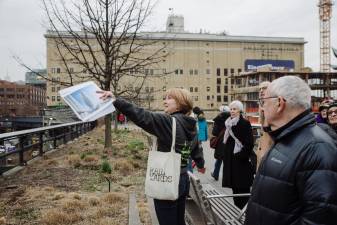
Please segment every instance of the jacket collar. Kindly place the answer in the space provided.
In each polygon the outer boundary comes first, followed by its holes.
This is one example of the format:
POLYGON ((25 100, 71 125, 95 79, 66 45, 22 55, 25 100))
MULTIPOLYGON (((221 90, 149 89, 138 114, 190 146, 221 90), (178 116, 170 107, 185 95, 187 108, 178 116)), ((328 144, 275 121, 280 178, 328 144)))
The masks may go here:
POLYGON ((310 124, 314 124, 315 122, 315 116, 311 111, 310 109, 303 112, 296 117, 285 125, 278 129, 269 133, 275 142, 289 135, 295 131, 304 127, 310 124))

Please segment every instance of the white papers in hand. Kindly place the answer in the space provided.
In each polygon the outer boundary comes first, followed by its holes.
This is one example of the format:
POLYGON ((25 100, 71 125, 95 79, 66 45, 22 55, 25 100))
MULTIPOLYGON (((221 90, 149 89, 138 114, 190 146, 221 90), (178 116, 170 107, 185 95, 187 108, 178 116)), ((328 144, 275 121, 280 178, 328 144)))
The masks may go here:
POLYGON ((89 121, 93 121, 99 118, 115 111, 115 109, 112 103, 112 99, 107 99, 104 101, 99 98, 99 94, 95 91, 101 90, 94 82, 90 81, 88 82, 82 83, 59 91, 60 95, 63 99, 71 108, 80 120, 85 122, 89 121))

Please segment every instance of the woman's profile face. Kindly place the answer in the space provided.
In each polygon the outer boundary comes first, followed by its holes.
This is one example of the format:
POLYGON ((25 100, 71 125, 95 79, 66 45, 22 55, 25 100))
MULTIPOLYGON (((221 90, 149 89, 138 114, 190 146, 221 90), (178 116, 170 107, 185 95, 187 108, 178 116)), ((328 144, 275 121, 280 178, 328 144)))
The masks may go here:
POLYGON ((237 107, 233 106, 229 108, 231 109, 230 110, 231 118, 239 117, 238 116, 240 115, 240 111, 237 107))
POLYGON ((175 112, 179 111, 178 105, 175 99, 173 98, 169 95, 167 95, 164 100, 163 105, 164 103, 164 112, 168 114, 171 114, 175 112))
POLYGON ((321 113, 322 118, 327 118, 327 109, 322 109, 324 110, 321 110, 320 115, 321 113))
POLYGON ((336 125, 337 123, 337 107, 332 107, 330 108, 329 108, 327 112, 328 118, 329 123, 333 125, 336 125))

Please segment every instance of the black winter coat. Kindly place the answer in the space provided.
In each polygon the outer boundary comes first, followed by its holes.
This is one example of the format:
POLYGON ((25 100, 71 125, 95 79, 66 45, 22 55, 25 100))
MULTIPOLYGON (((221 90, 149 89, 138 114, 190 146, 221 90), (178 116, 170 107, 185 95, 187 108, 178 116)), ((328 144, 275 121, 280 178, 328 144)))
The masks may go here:
POLYGON ((222 186, 232 188, 248 188, 252 185, 254 177, 254 169, 252 164, 250 161, 250 157, 253 153, 253 148, 254 144, 253 139, 252 129, 251 125, 249 121, 240 116, 240 118, 236 126, 232 126, 232 130, 236 138, 241 142, 243 146, 242 150, 238 153, 234 154, 234 149, 235 143, 234 139, 230 135, 227 141, 224 145, 223 170, 223 175, 222 186))
POLYGON ((329 224, 333 225, 337 224, 337 150, 330 136, 325 133, 322 129, 315 124, 315 116, 311 113, 305 112, 282 128, 272 136, 275 142, 268 153, 264 158, 255 178, 252 190, 252 195, 249 201, 246 216, 246 225, 271 225, 329 224))
MULTIPOLYGON (((228 112, 222 112, 213 119, 214 123, 214 125, 212 131, 212 135, 214 136, 218 136, 225 126, 225 122, 226 120, 230 115, 230 113, 228 112)), ((222 160, 224 155, 224 151, 225 146, 223 143, 223 135, 222 135, 219 140, 218 144, 215 149, 214 154, 214 158, 222 160)))
POLYGON ((182 154, 182 160, 181 164, 182 168, 181 172, 186 172, 187 161, 190 155, 195 162, 198 168, 204 168, 204 161, 202 149, 198 147, 198 142, 196 132, 196 122, 194 118, 190 117, 178 112, 171 115, 166 114, 162 113, 157 113, 151 112, 139 107, 124 100, 118 97, 113 103, 116 108, 125 115, 138 126, 142 128, 149 133, 157 137, 158 145, 158 151, 167 152, 171 151, 172 137, 172 116, 176 117, 176 142, 175 149, 177 153, 182 153, 182 149, 186 146, 190 148, 192 152, 182 154))

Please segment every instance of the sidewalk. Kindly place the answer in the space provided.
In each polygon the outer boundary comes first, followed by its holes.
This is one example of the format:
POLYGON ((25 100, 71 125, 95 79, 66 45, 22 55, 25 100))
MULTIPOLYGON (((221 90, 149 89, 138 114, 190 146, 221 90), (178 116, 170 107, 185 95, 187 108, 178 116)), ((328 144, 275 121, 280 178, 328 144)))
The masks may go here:
POLYGON ((221 185, 222 181, 222 171, 223 167, 221 165, 220 173, 218 181, 217 181, 211 176, 211 172, 212 172, 214 168, 214 164, 215 160, 213 156, 214 154, 214 150, 209 147, 209 139, 207 142, 203 142, 203 150, 205 162, 206 171, 205 174, 198 173, 196 169, 194 170, 194 174, 200 178, 202 184, 208 184, 212 185, 215 189, 222 193, 227 194, 232 194, 232 193, 231 189, 227 188, 223 188, 221 185))

